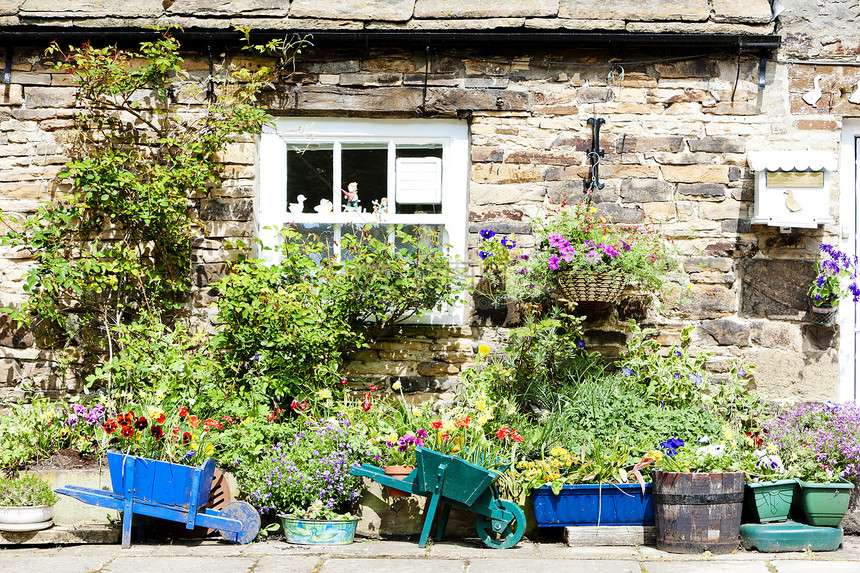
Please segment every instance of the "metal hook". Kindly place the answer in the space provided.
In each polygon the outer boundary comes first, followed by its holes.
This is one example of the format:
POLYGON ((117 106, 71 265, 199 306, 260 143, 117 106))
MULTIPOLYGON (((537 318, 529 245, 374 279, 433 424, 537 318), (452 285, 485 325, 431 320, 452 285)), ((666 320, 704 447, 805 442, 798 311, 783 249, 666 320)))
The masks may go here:
POLYGON ((614 85, 618 82, 623 82, 625 73, 623 67, 619 64, 615 64, 608 74, 607 77, 608 82, 610 85, 614 85), (620 74, 616 77, 616 70, 620 70, 620 74))

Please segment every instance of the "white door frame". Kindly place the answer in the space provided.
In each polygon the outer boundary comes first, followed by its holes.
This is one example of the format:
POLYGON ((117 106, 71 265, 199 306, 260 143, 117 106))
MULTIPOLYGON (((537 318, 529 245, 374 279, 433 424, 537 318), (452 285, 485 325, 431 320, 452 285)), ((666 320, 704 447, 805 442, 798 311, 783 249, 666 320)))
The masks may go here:
MULTIPOLYGON (((857 195, 860 190, 860 180, 858 176, 858 157, 860 157, 860 118, 845 118, 843 122, 842 136, 840 149, 839 182, 840 198, 839 202, 840 248, 850 255, 858 255, 858 206, 857 195)), ((858 348, 857 306, 849 299, 840 304, 839 319, 840 330, 839 343, 839 363, 840 367, 839 388, 839 402, 856 401, 860 396, 860 360, 857 360, 858 348)))

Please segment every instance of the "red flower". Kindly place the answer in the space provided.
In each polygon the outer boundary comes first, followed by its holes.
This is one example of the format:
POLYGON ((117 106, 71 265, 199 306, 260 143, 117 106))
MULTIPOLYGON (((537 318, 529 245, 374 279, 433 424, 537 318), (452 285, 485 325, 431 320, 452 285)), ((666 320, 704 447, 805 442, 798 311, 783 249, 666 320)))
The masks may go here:
POLYGON ((200 421, 197 417, 192 415, 188 417, 189 424, 190 424, 192 428, 196 429, 200 423, 200 421))
POLYGON ((515 431, 510 435, 510 439, 516 442, 523 442, 523 437, 520 435, 515 431))
POLYGON ((183 406, 179 407, 179 416, 181 417, 185 417, 188 413, 188 409, 186 406, 183 406))
POLYGON ((189 444, 192 438, 192 434, 188 432, 184 432, 182 436, 182 441, 183 445, 189 444))
POLYGON ((494 433, 499 440, 504 440, 514 432, 510 427, 504 426, 494 433))
POLYGON ((444 441, 448 441, 452 438, 451 437, 449 434, 445 433, 442 434, 440 434, 440 440, 444 441))
POLYGON ((371 384, 370 389, 371 392, 377 390, 377 387, 375 385, 371 384))
POLYGON ((117 430, 118 426, 117 422, 112 419, 107 421, 103 425, 103 429, 106 433, 110 434, 117 430))
POLYGON ((131 438, 134 434, 134 430, 130 425, 126 425, 122 427, 121 431, 121 435, 126 438, 131 438))
POLYGON ((299 402, 295 399, 291 402, 291 406, 290 406, 292 410, 297 410, 299 407, 299 402))
POLYGON ((227 423, 233 423, 233 420, 231 416, 223 416, 222 420, 227 423))
POLYGON ((304 411, 307 409, 308 405, 309 404, 305 401, 302 401, 300 405, 301 410, 304 411))
POLYGON ((345 386, 349 383, 348 382, 347 378, 342 378, 341 380, 341 384, 344 386, 345 386))
POLYGON ((361 404, 362 407, 365 412, 366 412, 370 409, 371 405, 372 404, 368 401, 363 401, 361 404))
POLYGON ((438 430, 439 429, 441 428, 443 424, 441 420, 438 420, 431 423, 431 427, 438 430))
POLYGON ((275 420, 276 416, 277 416, 276 412, 273 411, 267 415, 267 420, 271 421, 275 420))
POLYGON ((217 421, 211 418, 207 418, 209 419, 206 419, 205 424, 212 428, 217 428, 221 425, 217 421))
POLYGON ((180 428, 179 426, 175 426, 172 428, 172 432, 174 435, 178 435, 180 428))
POLYGON ((165 422, 166 418, 165 414, 163 413, 161 413, 155 421, 159 424, 163 424, 165 422))
POLYGON ((455 425, 456 427, 467 428, 469 427, 471 420, 470 416, 467 416, 463 418, 455 421, 455 425))
POLYGON ((134 423, 134 427, 139 430, 143 430, 144 429, 149 425, 148 422, 145 417, 141 416, 134 423))
POLYGON ((161 440, 163 437, 163 427, 158 425, 152 425, 150 428, 150 434, 157 440, 161 440))

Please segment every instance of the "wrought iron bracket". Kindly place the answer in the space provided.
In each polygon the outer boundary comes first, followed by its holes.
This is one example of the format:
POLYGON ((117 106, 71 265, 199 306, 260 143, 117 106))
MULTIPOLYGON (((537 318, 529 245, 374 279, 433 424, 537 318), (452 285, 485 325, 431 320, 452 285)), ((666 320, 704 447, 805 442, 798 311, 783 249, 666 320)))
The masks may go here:
POLYGON ((586 182, 586 186, 590 202, 593 192, 604 188, 605 184, 601 183, 599 177, 599 166, 601 158, 604 156, 605 152, 600 146, 600 127, 605 123, 605 119, 594 117, 587 120, 587 124, 592 126, 592 142, 591 149, 588 154, 590 164, 589 177, 586 182))

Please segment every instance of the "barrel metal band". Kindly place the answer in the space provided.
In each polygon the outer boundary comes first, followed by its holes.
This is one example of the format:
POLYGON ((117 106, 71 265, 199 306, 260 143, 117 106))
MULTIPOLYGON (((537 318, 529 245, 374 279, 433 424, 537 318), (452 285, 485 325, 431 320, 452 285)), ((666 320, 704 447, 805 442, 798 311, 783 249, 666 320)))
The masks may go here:
POLYGON ((744 491, 739 492, 707 494, 667 494, 657 493, 653 494, 653 499, 654 503, 661 503, 665 505, 691 505, 714 504, 737 503, 743 503, 744 491))

